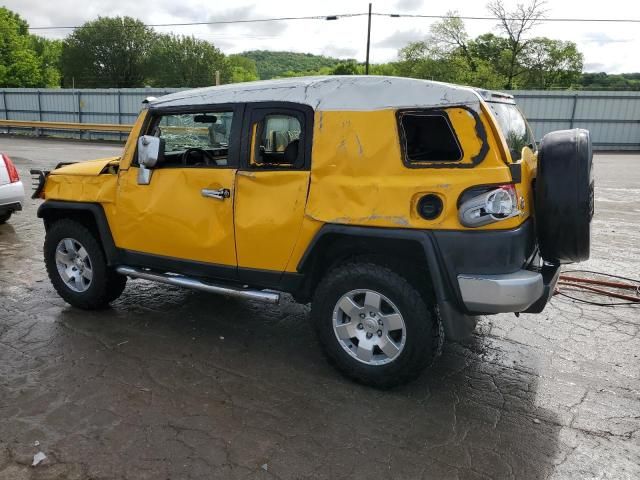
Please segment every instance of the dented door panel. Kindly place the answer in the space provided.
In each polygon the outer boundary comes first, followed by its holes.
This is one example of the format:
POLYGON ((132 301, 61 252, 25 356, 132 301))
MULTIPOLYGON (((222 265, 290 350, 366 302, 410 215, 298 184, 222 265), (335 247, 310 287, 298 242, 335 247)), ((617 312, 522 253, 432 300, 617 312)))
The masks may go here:
POLYGON ((137 168, 132 167, 120 174, 117 207, 109 221, 113 227, 115 246, 125 249, 176 258, 230 266, 236 266, 235 239, 233 225, 234 169, 216 168, 161 168, 154 170, 150 185, 138 185, 137 180, 137 168), (218 190, 225 188, 230 190, 230 198, 219 199, 203 196, 202 189, 218 190))
POLYGON ((238 264, 244 267, 263 270, 283 271, 287 265, 301 230, 309 182, 310 171, 274 171, 239 171, 236 180, 236 204, 235 223, 238 264))

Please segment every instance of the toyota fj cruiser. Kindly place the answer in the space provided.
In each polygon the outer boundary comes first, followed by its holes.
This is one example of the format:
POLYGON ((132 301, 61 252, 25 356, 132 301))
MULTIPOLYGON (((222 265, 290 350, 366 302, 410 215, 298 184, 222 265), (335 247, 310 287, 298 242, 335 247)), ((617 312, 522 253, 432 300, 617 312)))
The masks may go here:
POLYGON ((593 198, 592 157, 589 131, 575 129, 546 134, 538 150, 527 122, 510 95, 421 80, 388 77, 334 76, 265 81, 184 91, 147 101, 134 125, 121 157, 63 165, 50 172, 34 171, 39 180, 34 196, 45 199, 37 211, 46 228, 44 255, 50 280, 61 297, 73 306, 86 309, 102 308, 120 296, 129 277, 277 304, 281 292, 290 292, 298 302, 312 302, 311 318, 327 358, 348 377, 373 386, 388 387, 415 378, 440 352, 444 338, 462 339, 475 327, 474 315, 507 312, 541 312, 552 294, 561 264, 588 259, 593 198))

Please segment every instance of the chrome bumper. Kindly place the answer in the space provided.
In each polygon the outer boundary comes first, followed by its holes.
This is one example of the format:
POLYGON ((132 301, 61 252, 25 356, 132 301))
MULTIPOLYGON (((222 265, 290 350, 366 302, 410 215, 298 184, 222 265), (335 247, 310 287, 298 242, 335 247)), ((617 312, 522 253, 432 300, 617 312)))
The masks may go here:
POLYGON ((466 307, 470 312, 489 313, 522 312, 540 299, 544 292, 544 283, 542 274, 526 270, 521 270, 510 274, 490 275, 461 274, 457 277, 463 301, 466 307))

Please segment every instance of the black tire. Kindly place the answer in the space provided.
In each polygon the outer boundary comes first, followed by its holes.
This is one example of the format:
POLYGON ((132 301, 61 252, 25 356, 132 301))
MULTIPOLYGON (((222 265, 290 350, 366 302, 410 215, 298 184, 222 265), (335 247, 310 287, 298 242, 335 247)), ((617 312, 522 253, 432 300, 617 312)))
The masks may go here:
POLYGON ((127 277, 117 273, 106 264, 104 252, 99 242, 89 229, 82 224, 73 220, 63 219, 54 223, 48 230, 45 237, 44 249, 45 263, 48 275, 57 293, 68 303, 75 307, 88 310, 103 309, 120 296, 126 285, 127 277), (91 282, 86 290, 81 292, 72 290, 63 280, 58 270, 56 262, 56 250, 59 242, 67 237, 80 243, 85 249, 90 260, 93 272, 91 282))
POLYGON ((444 336, 436 309, 425 301, 425 297, 407 279, 388 267, 373 263, 361 263, 355 262, 336 267, 328 272, 316 288, 312 303, 311 318, 324 353, 330 363, 347 377, 360 383, 378 388, 388 388, 406 383, 416 378, 440 353, 444 336), (360 289, 368 289, 384 295, 397 307, 404 320, 406 332, 406 340, 403 348, 395 359, 382 365, 370 365, 361 362, 348 353, 337 338, 333 325, 333 313, 338 301, 348 292, 360 289))
POLYGON ((556 264, 578 262, 588 259, 590 254, 591 221, 594 213, 594 184, 592 162, 592 146, 589 131, 582 129, 574 129, 552 132, 544 136, 541 143, 538 158, 535 199, 535 220, 540 252, 544 260, 556 264))
POLYGON ((0 225, 5 223, 11 218, 12 214, 12 212, 6 212, 8 213, 0 214, 0 225))

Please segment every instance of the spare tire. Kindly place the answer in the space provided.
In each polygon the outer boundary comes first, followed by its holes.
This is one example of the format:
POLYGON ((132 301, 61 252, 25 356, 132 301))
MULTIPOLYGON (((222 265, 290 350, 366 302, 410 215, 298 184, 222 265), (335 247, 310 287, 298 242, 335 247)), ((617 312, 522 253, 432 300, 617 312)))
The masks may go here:
POLYGON ((537 175, 535 186, 535 221, 540 253, 545 261, 557 264, 583 261, 589 258, 590 250, 591 222, 594 211, 594 185, 592 163, 593 154, 589 130, 581 129, 553 131, 544 136, 541 142, 538 156, 537 175))

